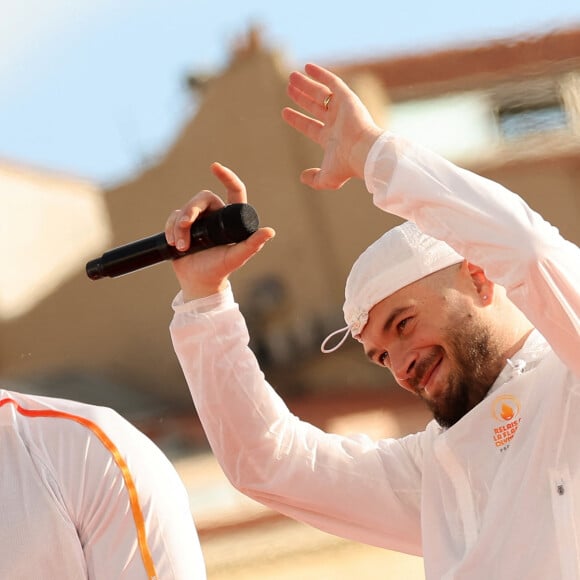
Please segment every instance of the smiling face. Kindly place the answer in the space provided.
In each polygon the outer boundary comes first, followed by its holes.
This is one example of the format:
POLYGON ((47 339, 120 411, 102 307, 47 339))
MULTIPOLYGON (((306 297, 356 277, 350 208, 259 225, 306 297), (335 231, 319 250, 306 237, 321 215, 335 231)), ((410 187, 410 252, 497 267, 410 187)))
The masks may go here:
POLYGON ((399 385, 422 398, 432 411, 439 424, 446 428, 452 426, 485 397, 503 366, 505 360, 494 338, 491 325, 484 309, 491 304, 485 278, 475 279, 465 262, 439 271, 403 288, 374 306, 369 313, 368 321, 360 337, 367 355, 371 361, 390 370, 399 385))

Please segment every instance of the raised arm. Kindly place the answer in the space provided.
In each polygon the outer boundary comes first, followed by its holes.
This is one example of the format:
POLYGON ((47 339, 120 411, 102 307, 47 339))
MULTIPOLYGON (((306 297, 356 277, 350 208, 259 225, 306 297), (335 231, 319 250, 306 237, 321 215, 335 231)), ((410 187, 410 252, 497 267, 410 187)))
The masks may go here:
POLYGON ((575 373, 580 374, 580 253, 578 246, 562 238, 557 230, 531 209, 520 197, 498 184, 454 165, 438 155, 381 130, 372 122, 364 106, 348 86, 333 73, 314 65, 306 65, 305 74, 297 72, 290 74, 288 95, 311 116, 286 108, 282 116, 290 125, 321 146, 324 152, 321 168, 304 170, 302 180, 316 189, 335 189, 351 177, 364 178, 377 206, 386 211, 415 222, 426 233, 444 240, 471 262, 483 268, 490 279, 506 288, 510 298, 546 338, 559 356, 575 373), (333 94, 327 109, 324 105, 324 94, 333 94))
MULTIPOLYGON (((174 302, 175 315, 171 325, 172 340, 205 432, 215 455, 232 484, 245 494, 289 516, 334 534, 372 544, 417 554, 421 550, 419 509, 421 493, 421 434, 402 442, 394 439, 375 442, 366 437, 341 437, 325 433, 294 416, 266 381, 248 344, 247 328, 227 283, 227 275, 254 255, 273 234, 272 230, 265 228, 245 242, 226 248, 214 248, 177 260, 174 266, 183 291, 174 302)), ((204 190, 168 219, 166 234, 169 241, 176 244, 185 237, 181 224, 189 224, 202 209, 217 207, 222 202, 213 194, 204 190)), ((236 175, 221 166, 214 166, 214 171, 227 188, 229 201, 246 201, 245 187, 236 175)))

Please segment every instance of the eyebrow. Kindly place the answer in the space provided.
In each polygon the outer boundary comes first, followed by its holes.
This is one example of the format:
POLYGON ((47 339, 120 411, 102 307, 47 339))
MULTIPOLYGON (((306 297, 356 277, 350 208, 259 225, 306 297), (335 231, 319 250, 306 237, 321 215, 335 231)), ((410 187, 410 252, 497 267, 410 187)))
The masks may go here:
MULTIPOLYGON (((413 307, 409 305, 407 306, 402 306, 394 309, 388 317, 383 327, 382 333, 389 332, 392 326, 394 321, 403 313, 408 310, 409 310, 413 307)), ((377 353, 377 349, 372 349, 365 353, 368 358, 372 361, 374 357, 377 353)))

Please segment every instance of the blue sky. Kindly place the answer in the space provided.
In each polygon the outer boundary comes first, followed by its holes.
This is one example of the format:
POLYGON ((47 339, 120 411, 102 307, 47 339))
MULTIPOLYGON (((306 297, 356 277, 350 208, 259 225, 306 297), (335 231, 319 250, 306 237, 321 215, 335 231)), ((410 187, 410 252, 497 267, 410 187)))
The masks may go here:
POLYGON ((396 3, 389 0, 360 0, 354 2, 299 0, 289 3, 261 0, 190 1, 182 0, 20 0, 3 5, 0 31, 0 158, 80 176, 108 185, 131 176, 140 165, 164 150, 195 107, 183 83, 188 72, 213 72, 225 66, 232 45, 253 24, 259 25, 268 44, 284 52, 289 66, 302 66, 307 60, 322 63, 378 57, 486 41, 490 39, 541 33, 580 24, 580 0, 487 0, 478 4, 461 0, 408 0, 396 3))

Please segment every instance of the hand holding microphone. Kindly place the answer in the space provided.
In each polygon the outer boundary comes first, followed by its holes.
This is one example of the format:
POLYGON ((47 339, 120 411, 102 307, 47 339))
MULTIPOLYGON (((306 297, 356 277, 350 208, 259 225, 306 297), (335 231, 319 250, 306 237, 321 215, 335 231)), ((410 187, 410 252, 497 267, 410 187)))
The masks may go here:
POLYGON ((87 275, 94 280, 107 276, 116 277, 165 260, 172 260, 172 265, 182 289, 185 300, 203 297, 223 289, 229 275, 243 265, 260 250, 265 243, 275 235, 274 229, 266 227, 259 228, 258 217, 253 207, 248 204, 245 185, 233 171, 218 163, 212 163, 211 170, 227 189, 227 205, 215 194, 206 190, 200 192, 187 202, 182 208, 171 213, 166 222, 165 232, 105 252, 101 257, 87 263, 86 268, 87 275))
POLYGON ((230 205, 201 217, 193 223, 190 229, 190 244, 188 250, 182 252, 166 242, 166 233, 160 233, 122 246, 105 252, 102 256, 87 263, 86 270, 88 277, 95 280, 105 277, 117 277, 152 265, 159 262, 179 258, 214 246, 240 242, 246 239, 258 229, 259 219, 254 209, 250 204, 239 203, 230 205))

